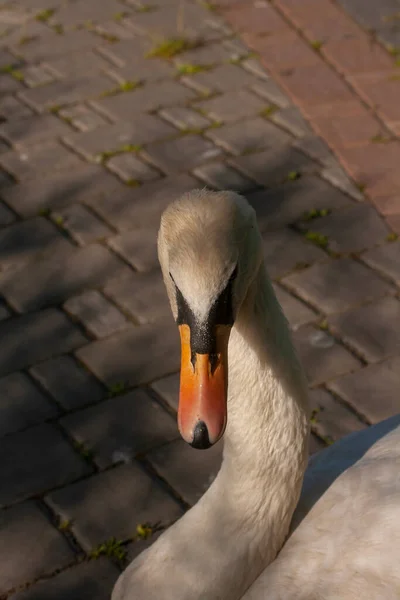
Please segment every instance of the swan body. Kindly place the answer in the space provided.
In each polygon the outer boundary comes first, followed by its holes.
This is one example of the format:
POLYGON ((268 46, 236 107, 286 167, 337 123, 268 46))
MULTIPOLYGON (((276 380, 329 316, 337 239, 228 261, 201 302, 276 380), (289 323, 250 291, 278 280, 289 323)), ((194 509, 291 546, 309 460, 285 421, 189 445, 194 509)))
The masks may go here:
MULTIPOLYGON (((309 428, 309 414, 306 381, 292 345, 288 326, 277 301, 263 263, 261 242, 254 211, 242 197, 232 192, 210 192, 202 190, 187 194, 167 208, 162 218, 158 241, 159 258, 172 311, 181 331, 182 357, 179 425, 183 438, 196 447, 205 447, 219 438, 225 429, 223 461, 220 472, 207 492, 180 520, 163 533, 151 547, 136 558, 120 577, 113 591, 112 600, 246 600, 356 598, 351 589, 357 590, 357 576, 362 582, 369 581, 367 593, 379 584, 379 567, 384 561, 378 556, 370 571, 359 541, 370 545, 371 557, 383 552, 384 538, 396 524, 391 512, 400 490, 397 477, 399 429, 389 430, 375 446, 368 437, 369 451, 357 454, 350 438, 328 449, 315 459, 307 472, 291 535, 278 557, 288 535, 293 514, 298 504, 307 463, 309 428), (227 425, 224 415, 224 381, 227 389, 227 425), (371 534, 361 524, 365 514, 371 534), (374 507, 375 497, 383 511, 374 507), (355 454, 360 460, 349 465, 355 454), (351 582, 346 581, 346 574, 351 574, 351 582), (334 576, 338 564, 341 572, 334 576), (333 472, 338 479, 330 481, 333 472)), ((357 435, 372 436, 372 429, 357 435)))

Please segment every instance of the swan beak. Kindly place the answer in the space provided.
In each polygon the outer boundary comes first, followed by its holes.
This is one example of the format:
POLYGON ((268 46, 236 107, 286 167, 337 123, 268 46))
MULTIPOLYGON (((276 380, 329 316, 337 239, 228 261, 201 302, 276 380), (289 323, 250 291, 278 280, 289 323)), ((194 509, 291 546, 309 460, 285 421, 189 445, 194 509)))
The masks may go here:
POLYGON ((181 340, 181 363, 180 390, 178 414, 178 426, 183 439, 194 447, 200 449, 208 448, 217 442, 223 434, 226 426, 227 416, 227 350, 231 326, 220 325, 215 328, 215 352, 211 354, 200 354, 192 352, 190 340, 191 336, 190 327, 186 324, 181 324, 179 328, 181 340))

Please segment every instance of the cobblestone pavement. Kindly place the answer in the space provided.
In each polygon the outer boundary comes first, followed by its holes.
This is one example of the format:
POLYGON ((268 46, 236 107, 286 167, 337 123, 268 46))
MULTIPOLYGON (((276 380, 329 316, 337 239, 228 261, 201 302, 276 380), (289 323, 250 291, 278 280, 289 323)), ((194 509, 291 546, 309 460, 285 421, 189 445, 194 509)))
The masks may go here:
POLYGON ((156 259, 156 233, 161 212, 170 200, 192 187, 234 188, 244 193, 256 209, 264 238, 266 260, 310 381, 313 410, 312 452, 354 430, 361 429, 398 411, 400 379, 400 241, 399 165, 400 161, 400 1, 396 0, 299 0, 198 2, 173 0, 72 0, 9 0, 0 4, 0 200, 0 395, 1 401, 0 446, 0 597, 15 600, 108 599, 119 569, 158 536, 156 531, 174 521, 203 493, 219 468, 221 446, 201 454, 180 441, 175 421, 179 358, 178 336, 167 303, 156 259), (148 523, 156 532, 146 540, 148 523))

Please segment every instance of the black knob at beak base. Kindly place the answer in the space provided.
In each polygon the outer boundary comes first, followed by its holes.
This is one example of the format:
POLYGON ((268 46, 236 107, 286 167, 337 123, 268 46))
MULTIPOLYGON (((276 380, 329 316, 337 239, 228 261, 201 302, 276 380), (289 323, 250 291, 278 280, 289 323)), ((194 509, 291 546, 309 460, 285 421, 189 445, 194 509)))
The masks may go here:
POLYGON ((207 426, 203 421, 198 421, 195 426, 193 435, 193 439, 190 445, 194 448, 199 449, 206 449, 210 448, 212 444, 210 443, 207 426))

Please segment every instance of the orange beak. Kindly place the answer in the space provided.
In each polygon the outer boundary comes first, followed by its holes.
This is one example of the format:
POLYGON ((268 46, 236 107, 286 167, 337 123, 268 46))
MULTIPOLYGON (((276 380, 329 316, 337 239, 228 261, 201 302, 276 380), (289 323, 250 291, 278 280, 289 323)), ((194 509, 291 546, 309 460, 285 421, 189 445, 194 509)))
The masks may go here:
POLYGON ((178 415, 178 426, 183 439, 196 448, 205 449, 216 443, 220 439, 224 432, 227 420, 227 350, 231 327, 222 325, 216 327, 215 353, 212 357, 208 354, 192 354, 190 340, 191 333, 189 325, 183 324, 179 326, 181 341, 181 365, 180 388, 178 415))

